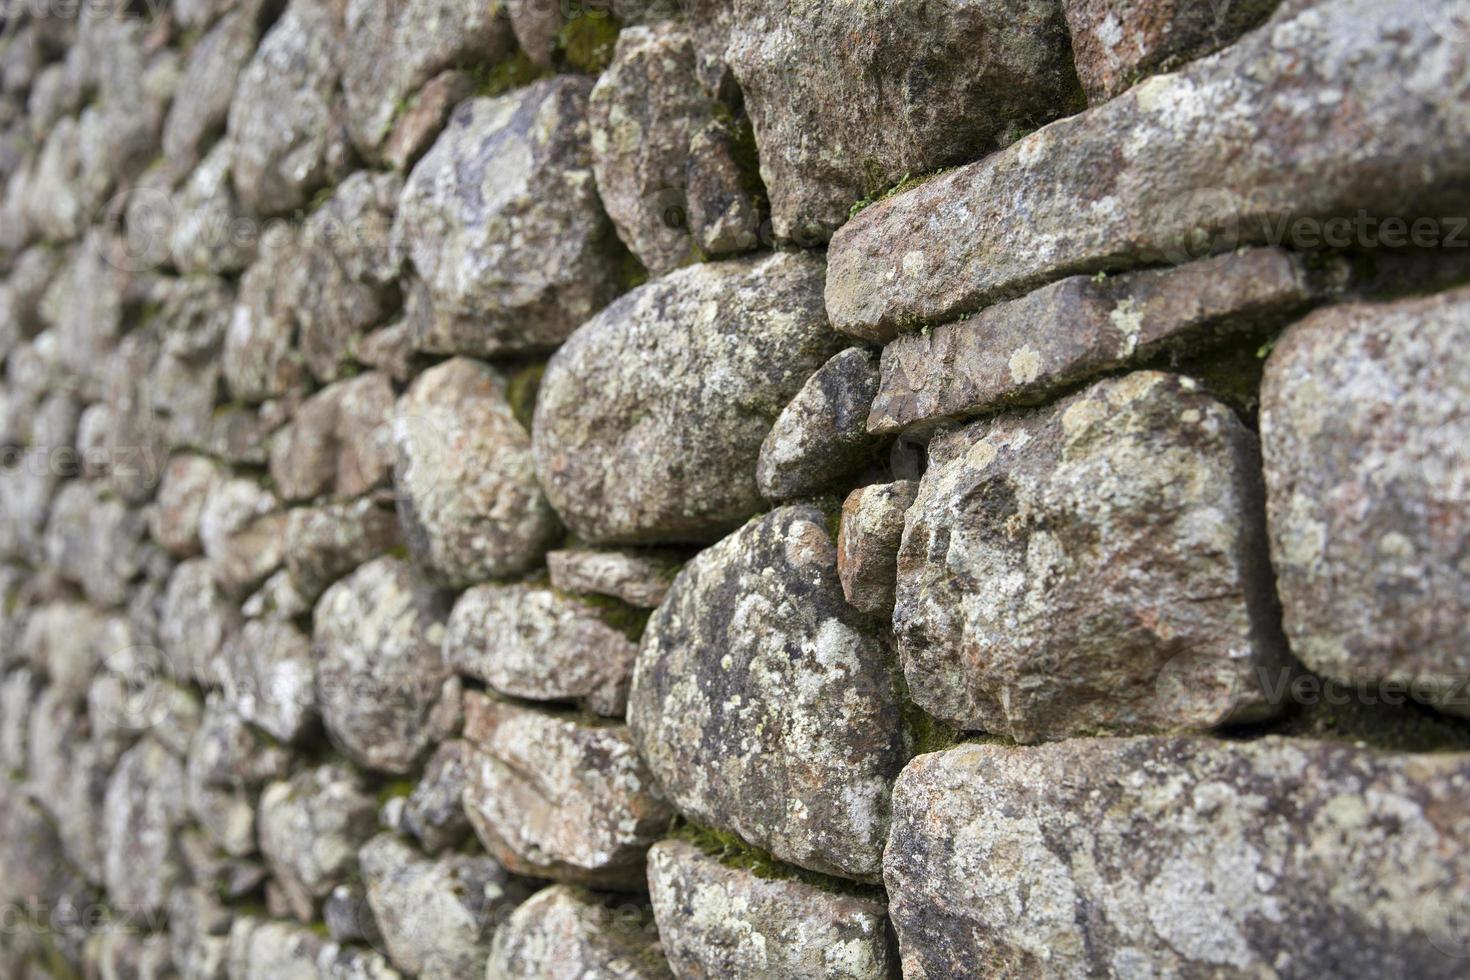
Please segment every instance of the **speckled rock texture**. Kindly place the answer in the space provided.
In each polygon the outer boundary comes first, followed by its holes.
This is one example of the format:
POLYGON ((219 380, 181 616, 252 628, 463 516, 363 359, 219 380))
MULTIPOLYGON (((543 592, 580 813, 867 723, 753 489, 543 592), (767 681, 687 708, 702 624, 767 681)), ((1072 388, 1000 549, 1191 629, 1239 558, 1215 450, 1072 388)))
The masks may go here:
POLYGON ((1068 60, 1066 27, 1057 0, 1029 0, 1008 4, 971 0, 883 3, 793 4, 759 1, 732 5, 702 4, 698 24, 707 58, 725 61, 742 91, 759 146, 761 175, 770 194, 775 235, 809 244, 822 241, 844 222, 854 201, 880 192, 905 177, 978 157, 1073 108, 1075 83, 1068 60))
POLYGON ((1333 232, 1354 243, 1351 218, 1362 207, 1371 215, 1412 217, 1445 213, 1463 201, 1470 109, 1455 95, 1470 86, 1470 63, 1457 53, 1454 32, 1436 28, 1450 4, 1431 0, 1433 11, 1369 0, 1287 0, 1271 20, 1220 55, 1141 84, 1113 101, 1040 130, 1002 151, 866 209, 832 238, 826 296, 833 324, 840 330, 870 333, 951 319, 1063 276, 1202 257, 1289 234, 1293 217, 1346 215, 1349 225, 1333 232), (1404 85, 1383 86, 1382 77, 1403 77, 1404 85))
POLYGON ((1354 746, 1276 739, 1244 744, 1176 737, 1078 740, 1038 748, 968 745, 915 759, 899 779, 884 872, 906 977, 986 977, 1132 975, 1321 975, 1345 970, 1373 975, 1458 976, 1463 972, 1464 935, 1454 917, 1470 874, 1465 860, 1467 756, 1380 755, 1354 746))
POLYGON ((828 891, 801 881, 764 879, 749 871, 729 867, 685 841, 671 840, 657 844, 649 853, 649 884, 665 954, 678 977, 738 976, 755 978, 820 977, 847 980, 886 980, 897 975, 897 954, 888 935, 885 902, 877 899, 828 891))
POLYGON ((875 634, 844 601, 836 567, 836 548, 820 509, 793 505, 753 521, 697 557, 681 571, 667 599, 649 622, 638 658, 629 705, 629 723, 639 749, 669 800, 687 817, 735 833, 787 861, 819 872, 876 881, 887 824, 890 783, 906 759, 901 713, 887 638, 875 634))
POLYGON ((1175 267, 1108 277, 1072 276, 1016 300, 992 306, 972 318, 895 338, 883 350, 881 384, 871 401, 867 429, 882 435, 990 413, 1011 405, 1037 402, 1091 377, 1149 359, 1161 351, 1190 352, 1288 321, 1307 307, 1316 292, 1302 260, 1280 248, 1244 250, 1175 267))
POLYGON ((486 972, 487 980, 540 980, 572 980, 593 976, 610 980, 665 980, 674 976, 660 949, 658 933, 647 910, 629 902, 617 903, 577 886, 555 885, 535 894, 512 913, 498 929, 486 972))
POLYGON ((1470 530, 1463 517, 1470 492, 1470 419, 1465 396, 1470 390, 1470 363, 1462 343, 1470 334, 1470 291, 1461 289, 1438 297, 1378 305, 1348 305, 1325 310, 1291 328, 1272 353, 1263 385, 1262 437, 1268 487, 1272 553, 1292 651, 1310 668, 1345 683, 1388 684, 1458 715, 1470 717, 1470 654, 1465 635, 1470 597, 1470 568, 1463 553, 1470 530))
POLYGON ((397 405, 392 428, 398 508, 407 544, 416 561, 437 581, 460 588, 488 578, 514 575, 535 565, 553 541, 560 525, 533 473, 531 438, 508 403, 506 381, 493 367, 465 358, 455 358, 423 373, 397 405))
POLYGON ((642 888, 645 851, 665 830, 672 815, 624 725, 584 722, 572 717, 533 710, 473 694, 466 696, 465 738, 474 745, 470 782, 463 795, 470 823, 487 850, 512 872, 535 877, 617 889, 642 888))
POLYGON ((1470 25, 1461 0, 321 0, 0 1, 0 980, 479 980, 483 978, 1452 977, 1470 965, 1464 790, 1470 742, 1467 525, 1470 308, 1470 25))
POLYGON ((611 247, 612 227, 598 204, 585 111, 591 83, 575 76, 560 76, 497 98, 470 99, 457 107, 434 146, 413 169, 400 202, 393 240, 422 281, 411 314, 417 346, 426 351, 484 356, 552 349, 616 294, 617 256, 611 247))
POLYGON ((1232 413, 1185 378, 1152 371, 1103 381, 1046 409, 974 424, 930 444, 930 465, 908 514, 898 561, 897 600, 893 621, 903 667, 916 704, 958 726, 1031 742, 1087 734, 1201 729, 1267 717, 1275 710, 1268 697, 1284 667, 1284 649, 1269 592, 1257 442, 1232 413))
POLYGON ((597 715, 621 717, 625 710, 628 686, 639 647, 616 626, 609 624, 596 607, 549 589, 524 586, 484 585, 467 590, 456 603, 445 630, 443 659, 450 667, 510 697, 536 701, 583 703, 597 715))
POLYGON ((822 261, 812 255, 784 253, 681 269, 630 293, 581 327, 550 361, 538 398, 534 430, 536 472, 552 504, 570 528, 585 540, 600 543, 700 542, 717 538, 763 506, 753 472, 761 445, 780 412, 811 375, 838 349, 821 304, 822 261))

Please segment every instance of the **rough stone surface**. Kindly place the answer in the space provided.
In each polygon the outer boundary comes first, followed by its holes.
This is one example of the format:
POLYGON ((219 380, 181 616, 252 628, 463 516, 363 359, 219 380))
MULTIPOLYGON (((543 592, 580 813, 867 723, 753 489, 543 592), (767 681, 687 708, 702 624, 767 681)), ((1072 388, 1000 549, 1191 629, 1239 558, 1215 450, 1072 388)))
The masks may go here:
POLYGON ((446 123, 454 107, 474 94, 476 83, 470 72, 451 70, 442 73, 427 83, 412 96, 407 106, 398 117, 382 151, 384 160, 397 171, 408 171, 432 145, 446 123))
POLYGON ((701 26, 707 53, 727 62, 739 84, 759 145, 761 175, 769 191, 775 232, 778 237, 820 242, 846 220, 851 204, 904 178, 975 158, 1015 138, 1016 133, 1066 113, 1073 101, 1066 28, 1056 0, 1033 0, 1005 5, 966 1, 793 5, 763 1, 729 6, 711 5, 717 27, 701 26))
POLYGON ((609 596, 640 608, 652 609, 662 603, 680 563, 671 553, 652 551, 645 552, 580 549, 559 549, 546 555, 551 582, 556 589, 566 592, 609 596))
POLYGON ((1466 409, 1470 366, 1462 345, 1470 333, 1470 289, 1426 299, 1325 309, 1290 329, 1270 356, 1262 392, 1262 429, 1273 556, 1291 650, 1311 669, 1348 684, 1386 683, 1435 703, 1443 710, 1470 718, 1470 655, 1466 642, 1470 578, 1463 551, 1470 529, 1463 516, 1470 489, 1470 416, 1466 409))
POLYGON ((872 403, 868 429, 883 434, 994 411, 1007 405, 1039 401, 1089 377, 1150 358, 1163 350, 1189 351, 1286 321, 1305 308, 1318 293, 1300 258, 1278 248, 1256 248, 1198 261, 1174 268, 1137 272, 1115 277, 1073 276, 1017 299, 995 305, 969 319, 898 337, 883 350, 881 385, 872 403))
POLYGON ((386 558, 371 562, 328 589, 316 606, 314 644, 317 660, 317 686, 323 721, 333 742, 355 763, 371 769, 398 774, 409 772, 430 746, 446 737, 458 719, 459 685, 439 656, 447 610, 444 598, 416 579, 408 565, 398 559, 386 558))
POLYGON ((868 462, 879 442, 866 431, 867 414, 878 392, 879 374, 877 357, 863 348, 851 348, 836 355, 814 373, 779 416, 763 442, 756 470, 757 485, 768 499, 782 501, 810 495, 853 473, 868 462))
POLYGON ((397 548, 400 543, 399 524, 393 511, 378 506, 371 499, 360 499, 355 502, 292 510, 286 528, 287 567, 295 586, 304 597, 314 600, 332 583, 369 560, 397 548))
POLYGON ((270 471, 279 493, 288 501, 310 500, 327 493, 347 497, 359 496, 387 481, 392 467, 391 425, 395 401, 393 388, 386 374, 372 372, 329 386, 306 400, 295 414, 294 420, 271 439, 270 471))
POLYGON ((240 4, 205 33, 189 50, 178 84, 184 97, 175 99, 163 127, 161 145, 169 164, 179 174, 187 173, 198 163, 209 141, 224 130, 239 76, 252 57, 259 34, 263 0, 252 0, 240 4))
POLYGON ((266 34, 249 65, 242 72, 228 118, 228 133, 237 148, 232 174, 236 193, 246 211, 262 216, 285 212, 306 203, 313 192, 343 176, 348 165, 349 147, 338 88, 341 50, 336 18, 330 0, 291 0, 285 11, 266 34))
POLYGON ((285 528, 288 517, 275 495, 252 480, 240 477, 222 482, 206 500, 200 516, 200 536, 204 551, 217 581, 226 592, 233 594, 247 593, 280 567, 284 560, 285 528))
POLYGON ((227 643, 240 627, 241 613, 220 590, 209 562, 197 559, 181 563, 170 577, 162 603, 160 641, 172 673, 181 679, 195 679, 202 683, 219 683, 219 658, 227 643))
POLYGON ((1451 917, 1470 876, 1463 845, 1470 828, 1465 819, 1466 755, 1381 755, 1345 745, 1273 739, 1224 744, 1196 737, 1073 740, 1039 748, 968 745, 915 759, 899 779, 885 873, 906 976, 983 977, 1133 975, 1249 975, 1318 976, 1343 970, 1368 975, 1458 976, 1463 970, 1464 937, 1451 917))
POLYGON ((1181 64, 1221 49, 1269 17, 1281 0, 1250 0, 1212 4, 1166 0, 1162 3, 1138 0, 1063 0, 1062 6, 1069 26, 1078 75, 1093 105, 1116 96, 1150 73, 1172 70, 1181 64))
POLYGON ((882 900, 831 892, 803 882, 760 878, 751 872, 726 866, 689 843, 670 839, 654 846, 649 853, 650 890, 664 951, 677 976, 818 977, 851 980, 885 980, 896 975, 898 956, 888 937, 885 904, 882 900))
POLYGON ((691 136, 686 170, 688 221, 695 244, 708 256, 724 256, 753 250, 759 245, 762 228, 758 181, 742 168, 738 158, 737 137, 730 122, 716 119, 708 122, 691 136))
POLYGON ((611 227, 597 199, 585 113, 590 81, 561 75, 496 98, 475 98, 458 105, 435 145, 415 167, 406 184, 394 230, 394 243, 412 263, 426 289, 417 308, 417 344, 425 351, 483 356, 549 349, 564 340, 575 327, 616 295, 616 255, 610 247, 611 227))
POLYGON ((853 491, 844 501, 837 544, 837 567, 844 595, 850 605, 864 613, 889 619, 894 609, 898 554, 901 543, 907 509, 913 504, 918 492, 916 481, 898 481, 893 483, 872 485, 853 491))
POLYGON ((349 41, 343 48, 342 84, 346 99, 348 129, 360 152, 372 156, 389 136, 398 111, 410 96, 443 69, 470 63, 493 64, 507 57, 512 46, 510 25, 501 3, 472 0, 411 0, 401 3, 384 3, 379 0, 346 0, 345 27, 349 41))
POLYGON ((103 808, 105 880, 111 901, 128 918, 166 910, 171 889, 181 881, 185 869, 175 847, 175 837, 186 819, 184 770, 177 758, 152 739, 145 739, 119 759, 106 792, 103 808))
POLYGON ((519 907, 497 931, 486 974, 488 980, 547 978, 563 980, 594 976, 611 980, 664 980, 673 976, 659 946, 659 935, 647 910, 627 902, 613 908, 607 900, 578 886, 558 885, 542 890, 519 907))
POLYGON ((898 562, 897 603, 892 623, 914 701, 942 720, 1027 742, 1082 734, 1198 729, 1270 716, 1284 649, 1269 591, 1256 440, 1225 407, 1202 393, 1194 381, 1155 371, 1106 380, 1046 409, 976 424, 930 443, 930 466, 908 515, 898 562))
POLYGON ((874 634, 844 601, 836 567, 836 550, 820 510, 809 505, 782 508, 748 524, 687 564, 646 629, 635 672, 628 717, 636 743, 669 800, 688 817, 737 834, 783 860, 821 872, 876 881, 887 823, 889 787, 906 758, 902 720, 886 639, 874 634))
POLYGON ((288 621, 257 618, 243 624, 223 648, 221 672, 224 692, 231 706, 242 718, 259 727, 281 742, 292 742, 306 732, 316 717, 315 663, 309 639, 288 621))
POLYGON ((508 403, 506 381, 492 367, 464 358, 457 358, 424 372, 398 403, 393 423, 399 514, 408 546, 416 561, 436 580, 460 588, 488 578, 515 575, 538 563, 558 531, 559 525, 533 474, 531 440, 508 403))
POLYGON ((624 725, 580 723, 572 718, 539 712, 473 694, 466 696, 465 738, 475 746, 470 784, 463 797, 471 824, 488 851, 505 867, 518 874, 607 888, 642 888, 645 852, 666 828, 673 811, 662 800, 624 725))
POLYGON ((415 837, 427 853, 433 854, 458 844, 471 833, 463 802, 464 790, 469 784, 473 759, 471 745, 456 738, 441 744, 427 762, 421 779, 405 802, 402 817, 403 828, 415 837))
POLYGON ((515 879, 491 858, 454 854, 427 860, 409 844, 391 835, 379 835, 360 851, 360 861, 369 899, 382 932, 389 956, 398 968, 423 980, 455 980, 482 975, 496 926, 532 891, 529 885, 515 879))
POLYGON ((1461 206, 1470 133, 1470 108, 1454 94, 1470 87, 1470 64, 1452 51, 1453 41, 1420 9, 1368 0, 1288 0, 1267 24, 1220 55, 1148 81, 1102 106, 1047 127, 1005 150, 866 209, 832 238, 826 296, 834 327, 863 334, 946 320, 1067 275, 1195 258, 1291 234, 1293 218, 1341 218, 1349 222, 1331 233, 1354 241, 1352 223, 1360 208, 1371 217, 1440 215, 1461 206), (1403 77, 1404 85, 1383 86, 1384 77, 1403 77))
POLYGON ((171 458, 163 474, 155 507, 150 514, 149 525, 153 540, 177 557, 186 558, 198 555, 202 550, 200 523, 205 504, 226 477, 220 465, 205 457, 189 454, 181 454, 171 458))
POLYGON ((356 867, 358 848, 374 833, 377 807, 355 774, 345 766, 332 764, 299 772, 288 781, 272 783, 262 792, 258 821, 260 847, 269 862, 273 878, 286 897, 292 913, 304 922, 311 922, 316 902, 324 897, 356 867))
POLYGON ((654 275, 662 274, 696 259, 689 228, 686 170, 691 140, 714 108, 697 81, 696 51, 691 36, 682 26, 668 21, 657 26, 628 28, 619 35, 614 60, 591 93, 589 115, 594 168, 599 194, 624 243, 654 275))
POLYGON ((608 623, 595 607, 550 589, 521 585, 473 587, 459 598, 448 622, 443 649, 444 660, 450 667, 484 682, 504 695, 538 701, 583 701, 598 715, 621 716, 626 705, 627 689, 638 647, 619 628, 608 623))
POLYGON ((577 535, 594 543, 707 541, 726 532, 763 506, 753 473, 761 444, 781 410, 837 348, 818 295, 823 273, 822 259, 794 252, 699 266, 674 272, 625 296, 583 326, 551 360, 540 389, 535 416, 536 470, 554 508, 577 535))

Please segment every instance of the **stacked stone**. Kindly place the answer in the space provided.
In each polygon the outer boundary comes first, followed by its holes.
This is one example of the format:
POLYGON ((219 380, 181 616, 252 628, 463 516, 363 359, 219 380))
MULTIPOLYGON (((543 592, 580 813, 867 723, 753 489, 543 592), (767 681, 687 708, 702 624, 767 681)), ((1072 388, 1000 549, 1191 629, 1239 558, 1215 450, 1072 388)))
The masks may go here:
POLYGON ((846 4, 625 0, 579 13, 516 0, 175 0, 172 4, 0 12, 0 977, 364 980, 537 977, 1460 976, 1470 961, 1470 521, 1470 265, 1453 250, 1470 197, 1470 38, 1451 0, 1268 0, 1210 5, 1126 0, 936 0, 846 4), (1397 221, 1415 247, 1386 254, 1397 221))

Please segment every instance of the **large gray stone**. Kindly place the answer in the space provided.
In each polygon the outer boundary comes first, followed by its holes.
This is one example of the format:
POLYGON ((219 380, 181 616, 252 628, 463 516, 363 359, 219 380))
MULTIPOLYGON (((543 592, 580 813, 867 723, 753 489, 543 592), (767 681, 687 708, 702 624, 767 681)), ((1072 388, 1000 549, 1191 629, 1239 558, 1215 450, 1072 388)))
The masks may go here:
POLYGON ((171 673, 180 679, 192 679, 204 684, 218 684, 221 680, 221 655, 229 641, 240 628, 241 617, 239 610, 222 591, 215 578, 213 568, 207 560, 196 559, 180 563, 170 577, 161 607, 159 637, 171 673))
POLYGON ((208 699, 200 724, 189 748, 185 770, 187 808, 213 843, 230 856, 245 857, 256 853, 255 815, 257 810, 251 792, 265 782, 286 776, 292 758, 287 750, 263 738, 227 705, 223 697, 213 693, 208 699))
POLYGON ((378 506, 372 499, 363 498, 352 502, 292 510, 286 527, 287 567, 296 589, 309 601, 315 601, 328 586, 370 559, 389 553, 400 546, 400 526, 393 510, 378 506))
POLYGON ((617 626, 608 623, 596 607, 549 589, 526 585, 488 585, 472 588, 459 598, 447 625, 443 653, 445 663, 506 695, 537 701, 583 701, 598 715, 621 716, 626 705, 627 689, 638 648, 617 626))
POLYGON ((643 887, 645 851, 667 827, 672 811, 660 796, 624 725, 592 723, 524 708, 471 693, 466 696, 465 737, 476 749, 464 802, 472 826, 487 850, 503 865, 517 874, 624 890, 643 887))
POLYGON ((1285 321, 1305 308, 1318 293, 1301 259, 1281 249, 1260 247, 1174 267, 1109 277, 1075 276, 989 308, 971 318, 896 338, 883 349, 881 382, 866 423, 871 431, 884 434, 995 411, 1009 405, 1036 402, 1090 377, 1149 359, 1164 350, 1191 351, 1285 321))
POLYGON ((224 130, 240 74, 253 57, 260 34, 264 3, 258 0, 241 3, 213 26, 189 49, 178 84, 183 96, 173 101, 162 131, 162 149, 173 172, 183 174, 190 172, 203 156, 209 142, 224 130))
POLYGON ((471 833, 463 801, 463 794, 470 781, 470 769, 474 762, 472 746, 462 740, 454 739, 441 744, 427 762, 422 777, 404 803, 402 818, 402 828, 416 837, 426 852, 433 854, 460 843, 471 833))
POLYGON ((659 946, 659 934, 647 909, 629 902, 614 906, 608 899, 576 886, 557 885, 541 890, 515 910, 497 931, 486 972, 486 980, 575 980, 589 976, 613 980, 664 980, 673 976, 659 946))
POLYGON ((919 486, 915 481, 905 480, 887 484, 875 484, 855 490, 844 500, 838 537, 837 566, 845 598, 855 608, 870 615, 891 619, 895 601, 898 554, 901 544, 906 512, 916 498, 919 486))
POLYGON ((1183 63, 1207 55, 1234 42, 1242 33, 1262 23, 1274 10, 1281 0, 1229 0, 1212 4, 1180 0, 1063 0, 1062 6, 1069 26, 1078 75, 1093 105, 1112 98, 1150 74, 1176 69, 1183 63))
POLYGON ((897 602, 893 623, 914 702, 945 721, 1027 742, 1088 734, 1200 729, 1270 716, 1284 661, 1266 554, 1256 440, 1227 408, 1202 393, 1193 380, 1156 372, 1139 372, 1097 384, 1048 408, 975 424, 930 443, 930 464, 908 515, 898 562, 897 602))
POLYGON ((533 474, 531 439, 511 409, 505 379, 489 365, 458 357, 422 373, 398 403, 393 423, 398 510, 407 544, 416 561, 437 581, 460 588, 488 578, 516 575, 537 564, 559 531, 559 524, 533 474))
POLYGON ((552 358, 539 393, 534 423, 537 473, 553 506, 574 532, 593 543, 709 541, 730 530, 763 506, 754 471, 761 444, 778 415, 811 374, 839 348, 821 306, 822 259, 801 252, 780 254, 685 268, 633 291, 583 326, 552 358))
POLYGON ((165 911, 172 888, 181 882, 185 870, 174 840, 186 821, 186 784, 182 765, 177 758, 152 739, 146 739, 120 758, 108 786, 103 809, 105 879, 110 901, 128 917, 144 916, 165 911))
POLYGON ((916 758, 897 782, 884 872, 906 977, 1274 976, 1307 978, 1331 975, 1455 977, 1464 971, 1463 895, 1470 882, 1466 809, 1470 762, 1465 755, 1388 755, 1350 746, 1272 738, 1238 744, 1176 737, 1074 740, 1033 749, 974 744, 916 758))
POLYGON ((850 348, 838 354, 816 371, 781 413, 762 444, 756 471, 757 484, 768 500, 783 501, 814 494, 858 470, 871 460, 881 441, 866 432, 867 415, 878 392, 879 374, 877 358, 864 348, 850 348))
MULTIPOLYGON (((175 267, 184 275, 220 275, 243 271, 256 256, 262 233, 255 223, 244 216, 234 192, 231 173, 235 154, 234 142, 226 137, 218 140, 189 175, 182 187, 171 199, 172 213, 168 214, 168 250, 175 267)), ((148 240, 144 249, 151 253, 156 244, 148 240)))
POLYGON ((639 608, 653 609, 663 601, 680 563, 675 553, 655 551, 618 551, 569 548, 549 552, 546 557, 550 578, 554 587, 565 592, 608 596, 639 608))
POLYGON ((47 561, 60 575, 80 585, 88 599, 102 607, 119 606, 126 602, 131 582, 140 574, 147 556, 147 520, 143 512, 130 508, 107 492, 105 484, 74 481, 64 485, 56 497, 47 526, 45 548, 47 561))
POLYGON ((228 117, 228 134, 237 149, 232 173, 236 195, 247 212, 266 217, 305 205, 313 192, 345 175, 351 158, 338 87, 341 56, 340 21, 332 0, 291 0, 285 11, 266 34, 251 61, 241 74, 228 117))
POLYGON ((392 466, 391 425, 396 398, 389 378, 380 372, 371 372, 329 386, 306 400, 294 414, 292 421, 273 436, 270 447, 270 471, 278 493, 288 501, 310 500, 329 493, 349 498, 362 496, 388 480, 392 466))
POLYGON ((354 772, 344 765, 331 764, 299 772, 288 781, 272 783, 263 792, 259 806, 258 827, 260 848, 268 860, 275 881, 285 895, 292 913, 303 922, 312 922, 316 903, 355 870, 358 849, 375 832, 376 804, 354 772))
POLYGON ((645 630, 629 703, 629 723, 639 749, 669 800, 691 819, 737 834, 781 859, 816 871, 876 881, 887 826, 889 789, 905 758, 905 737, 888 642, 845 603, 837 573, 836 550, 820 509, 793 505, 754 520, 687 564, 645 630))
POLYGON ((740 977, 755 978, 818 977, 839 980, 887 980, 897 974, 898 955, 888 936, 885 902, 880 899, 832 892, 801 881, 763 878, 750 871, 727 866, 687 842, 666 839, 649 850, 649 883, 658 929, 669 963, 679 977, 740 977))
POLYGON ((453 854, 430 860, 400 838, 383 834, 366 843, 358 855, 370 902, 391 959, 398 968, 423 980, 452 980, 482 976, 497 926, 533 891, 529 884, 515 879, 490 857, 453 854))
POLYGON ((597 197, 585 116, 590 80, 559 75, 496 98, 475 98, 459 104, 434 146, 415 167, 405 187, 394 232, 394 243, 410 261, 423 283, 409 310, 419 348, 427 351, 488 356, 553 348, 616 294, 618 265, 610 226, 597 197))
POLYGON ((836 328, 866 335, 948 320, 1064 276, 1189 259, 1273 240, 1306 246, 1304 230, 1346 246, 1378 244, 1379 220, 1459 213, 1464 207, 1470 143, 1470 103, 1454 96, 1470 87, 1470 64, 1460 57, 1449 23, 1453 0, 1427 0, 1411 7, 1370 0, 1287 0, 1269 22, 1218 56, 1149 80, 1107 104, 1041 129, 1011 147, 867 209, 834 236, 829 253, 828 309, 836 328), (1294 225, 1300 219, 1340 219, 1331 225, 1294 225), (1361 232, 1354 227, 1360 208, 1369 222, 1361 232), (1400 85, 1384 86, 1386 76, 1403 79, 1400 85))
POLYGON ((205 504, 227 477, 226 470, 208 457, 191 454, 180 454, 172 457, 164 471, 154 506, 149 513, 149 526, 152 540, 178 558, 188 558, 201 554, 200 523, 205 504))
POLYGON ((238 477, 221 483, 207 498, 200 517, 200 536, 204 552, 220 585, 227 593, 236 595, 248 593, 284 563, 285 533, 288 515, 270 490, 248 478, 238 477))
POLYGON ((761 175, 769 192, 776 236, 821 241, 846 220, 853 202, 875 194, 905 177, 973 159, 1072 109, 1076 102, 1064 20, 1057 0, 1031 0, 1003 4, 979 0, 950 0, 797 5, 761 0, 737 4, 702 4, 708 16, 695 15, 707 57, 724 58, 739 84, 758 141, 761 175))
POLYGON ((1470 499, 1470 355, 1470 289, 1387 304, 1355 304, 1323 310, 1287 331, 1267 362, 1261 417, 1273 561, 1291 650, 1311 669, 1348 685, 1382 685, 1392 698, 1409 692, 1455 714, 1470 718, 1470 570, 1463 553, 1470 536, 1465 506, 1470 499))
POLYGON ((384 3, 379 0, 346 0, 344 18, 348 41, 342 53, 342 84, 346 100, 346 124, 359 151, 371 157, 378 154, 409 98, 442 70, 466 64, 492 65, 505 59, 512 51, 511 26, 501 3, 476 0, 410 0, 384 3))
POLYGON ((327 590, 315 608, 314 644, 317 657, 317 688, 323 721, 333 742, 354 762, 370 769, 397 774, 408 773, 432 745, 446 738, 458 720, 459 683, 439 656, 447 607, 445 599, 418 580, 404 561, 385 557, 365 565, 327 590))

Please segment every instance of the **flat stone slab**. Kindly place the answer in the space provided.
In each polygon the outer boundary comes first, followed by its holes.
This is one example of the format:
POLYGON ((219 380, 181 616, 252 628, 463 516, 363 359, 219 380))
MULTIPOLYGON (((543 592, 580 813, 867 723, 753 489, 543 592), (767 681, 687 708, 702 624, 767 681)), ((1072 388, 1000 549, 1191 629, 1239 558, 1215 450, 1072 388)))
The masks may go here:
POLYGON ((680 563, 671 553, 652 551, 642 552, 582 549, 560 549, 547 553, 546 558, 551 581, 556 588, 566 592, 609 596, 640 608, 653 609, 663 601, 680 563))
POLYGON ((1466 938, 1460 913, 1470 881, 1470 758, 1465 755, 1390 755, 1342 744, 1279 739, 1229 743, 1198 737, 1075 740, 1031 749, 973 744, 915 758, 898 780, 884 875, 906 976, 970 978, 1130 976, 1327 976, 1345 970, 1367 976, 1462 977, 1466 938))

